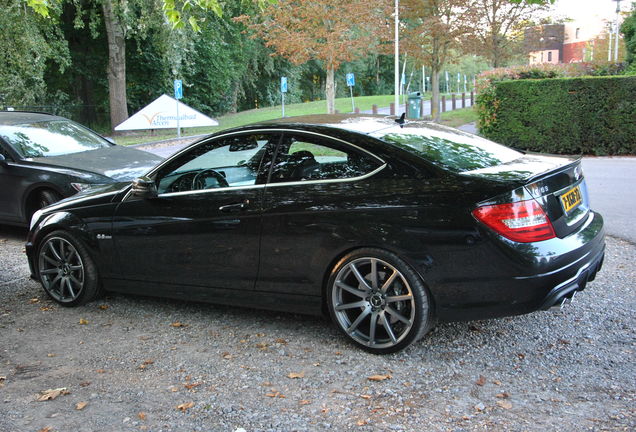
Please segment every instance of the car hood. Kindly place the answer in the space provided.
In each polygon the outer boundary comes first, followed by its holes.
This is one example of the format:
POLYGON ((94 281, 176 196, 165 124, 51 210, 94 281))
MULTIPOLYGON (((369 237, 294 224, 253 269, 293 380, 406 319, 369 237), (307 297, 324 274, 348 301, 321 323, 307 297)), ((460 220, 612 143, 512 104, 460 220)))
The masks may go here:
POLYGON ((466 175, 483 178, 496 181, 514 181, 525 182, 557 169, 561 168, 576 162, 579 158, 564 156, 557 156, 536 154, 528 153, 519 158, 506 163, 485 168, 461 172, 462 175, 466 175))
POLYGON ((33 163, 57 167, 67 168, 77 170, 94 172, 113 179, 117 181, 129 181, 146 173, 164 159, 153 154, 144 151, 118 146, 104 148, 92 150, 64 155, 35 158, 29 159, 33 163))

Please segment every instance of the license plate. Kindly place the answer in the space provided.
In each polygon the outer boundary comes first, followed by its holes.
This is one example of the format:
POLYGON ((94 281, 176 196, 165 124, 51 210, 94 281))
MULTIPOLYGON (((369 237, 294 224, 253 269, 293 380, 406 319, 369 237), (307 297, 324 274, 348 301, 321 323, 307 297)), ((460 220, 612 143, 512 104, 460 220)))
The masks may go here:
POLYGON ((581 194, 580 187, 576 186, 560 196, 561 202, 566 213, 568 213, 577 207, 581 204, 581 194))

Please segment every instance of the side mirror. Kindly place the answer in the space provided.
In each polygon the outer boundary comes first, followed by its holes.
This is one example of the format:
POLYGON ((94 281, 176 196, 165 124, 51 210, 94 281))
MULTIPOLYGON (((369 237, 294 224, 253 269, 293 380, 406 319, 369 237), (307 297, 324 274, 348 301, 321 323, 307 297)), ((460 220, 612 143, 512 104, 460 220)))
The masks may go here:
POLYGON ((156 185, 153 180, 148 177, 144 176, 136 179, 132 182, 132 190, 133 196, 145 199, 156 198, 158 194, 157 190, 156 185))
POLYGON ((5 157, 3 156, 5 155, 0 154, 0 166, 5 167, 7 166, 7 162, 5 157))

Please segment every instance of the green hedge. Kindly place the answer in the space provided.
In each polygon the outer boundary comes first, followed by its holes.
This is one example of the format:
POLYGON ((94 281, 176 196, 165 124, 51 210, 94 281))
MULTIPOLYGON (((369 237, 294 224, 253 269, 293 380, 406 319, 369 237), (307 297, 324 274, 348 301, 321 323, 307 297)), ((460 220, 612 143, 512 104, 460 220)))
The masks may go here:
POLYGON ((636 76, 613 76, 609 77, 588 77, 506 81, 492 82, 490 86, 483 88, 477 99, 480 133, 490 139, 508 145, 533 151, 564 154, 586 154, 607 155, 636 154, 636 76))

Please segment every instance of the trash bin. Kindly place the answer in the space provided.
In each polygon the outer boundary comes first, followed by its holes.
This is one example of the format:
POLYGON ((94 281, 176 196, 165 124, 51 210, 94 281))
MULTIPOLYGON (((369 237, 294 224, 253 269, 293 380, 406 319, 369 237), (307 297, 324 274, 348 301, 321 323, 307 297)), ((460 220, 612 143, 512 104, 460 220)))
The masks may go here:
POLYGON ((421 101, 422 99, 421 92, 410 92, 408 96, 408 117, 414 119, 421 118, 421 101))

